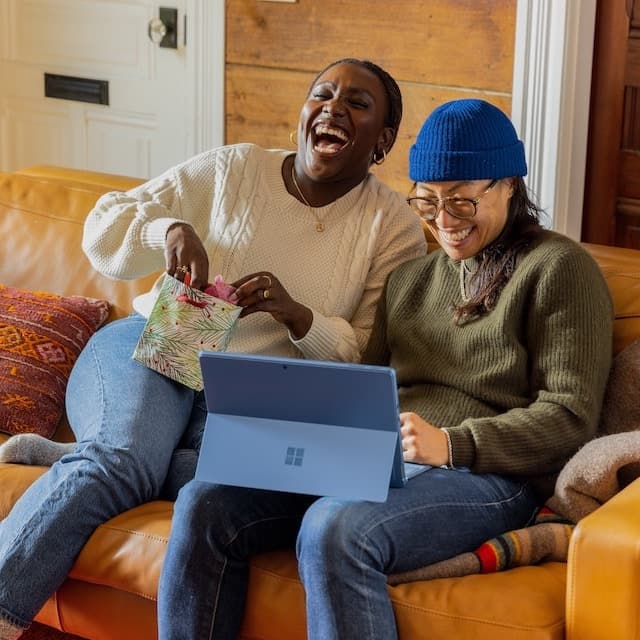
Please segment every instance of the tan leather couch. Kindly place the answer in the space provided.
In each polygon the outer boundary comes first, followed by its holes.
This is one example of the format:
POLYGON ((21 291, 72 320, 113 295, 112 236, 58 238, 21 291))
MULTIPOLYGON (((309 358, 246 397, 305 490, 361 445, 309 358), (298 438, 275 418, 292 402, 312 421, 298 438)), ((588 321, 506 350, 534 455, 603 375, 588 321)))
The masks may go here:
MULTIPOLYGON (((635 482, 579 524, 572 541, 569 563, 548 563, 499 573, 402 585, 390 589, 401 639, 457 640, 466 638, 494 640, 629 640, 640 637, 640 481, 635 482)), ((80 294, 109 299, 114 303, 113 318, 128 313, 132 296, 147 289, 152 278, 134 282, 111 281, 93 272, 80 249, 83 218, 99 195, 106 190, 129 188, 141 181, 130 178, 42 166, 0 176, 0 236, 3 240, 0 283, 66 294, 80 294)), ((171 525, 172 502, 155 501, 128 511, 99 527, 78 557, 68 579, 37 615, 40 622, 94 640, 150 640, 156 637, 156 597, 158 580, 171 525)), ((252 563, 248 602, 241 639, 246 640, 296 640, 305 638, 304 597, 292 551, 256 555, 252 563)), ((587 246, 603 269, 613 295, 616 312, 614 352, 640 335, 640 252, 600 246, 587 246)), ((44 468, 0 464, 0 518, 4 517, 20 494, 43 472, 44 468)), ((68 426, 62 423, 55 437, 65 440, 72 439, 68 426)))

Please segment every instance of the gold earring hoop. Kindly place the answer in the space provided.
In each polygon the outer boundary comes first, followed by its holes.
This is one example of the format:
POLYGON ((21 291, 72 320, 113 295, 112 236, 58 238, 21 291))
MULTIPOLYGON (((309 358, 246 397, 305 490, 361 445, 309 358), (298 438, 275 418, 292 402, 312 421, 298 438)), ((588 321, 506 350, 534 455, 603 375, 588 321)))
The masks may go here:
POLYGON ((382 158, 380 158, 379 153, 378 151, 374 152, 373 158, 373 162, 377 165, 379 165, 383 164, 387 156, 386 151, 383 147, 382 152, 382 158))
POLYGON ((297 136, 296 131, 292 130, 289 134, 289 140, 291 144, 297 147, 297 136))

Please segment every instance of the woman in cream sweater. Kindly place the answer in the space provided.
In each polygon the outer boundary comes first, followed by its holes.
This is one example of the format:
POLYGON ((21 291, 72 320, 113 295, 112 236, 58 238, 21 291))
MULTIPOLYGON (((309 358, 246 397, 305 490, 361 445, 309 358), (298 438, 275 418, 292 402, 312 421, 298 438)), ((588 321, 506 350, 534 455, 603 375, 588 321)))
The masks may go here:
MULTIPOLYGON (((297 153, 264 149, 245 143, 206 152, 129 192, 104 194, 87 219, 83 247, 94 268, 114 278, 135 278, 162 269, 178 277, 190 271, 192 286, 203 287, 214 273, 237 286, 235 302, 244 308, 229 349, 330 360, 358 360, 371 332, 376 306, 387 275, 398 264, 427 252, 421 225, 402 198, 369 173, 372 162, 382 162, 395 141, 403 107, 397 83, 375 63, 350 59, 331 64, 313 82, 300 113, 297 153)), ((203 396, 133 361, 131 357, 157 292, 156 288, 133 302, 136 313, 98 331, 78 358, 67 387, 67 413, 78 442, 67 449, 41 447, 31 439, 12 438, 0 450, 1 460, 41 462, 65 454, 28 490, 0 525, 0 640, 18 638, 50 595, 61 585, 86 540, 98 525, 126 510, 159 496, 171 463, 174 468, 171 496, 192 473, 206 413, 203 396)))

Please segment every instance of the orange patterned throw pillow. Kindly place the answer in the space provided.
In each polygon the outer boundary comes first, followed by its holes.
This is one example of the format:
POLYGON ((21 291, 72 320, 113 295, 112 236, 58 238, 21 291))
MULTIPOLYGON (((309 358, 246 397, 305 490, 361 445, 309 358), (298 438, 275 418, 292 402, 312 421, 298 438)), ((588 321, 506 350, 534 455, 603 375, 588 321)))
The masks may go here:
POLYGON ((48 437, 52 436, 63 414, 65 392, 70 371, 81 350, 91 336, 106 321, 109 311, 109 302, 77 296, 63 297, 43 292, 31 291, 0 285, 0 430, 12 434, 29 432, 48 437))

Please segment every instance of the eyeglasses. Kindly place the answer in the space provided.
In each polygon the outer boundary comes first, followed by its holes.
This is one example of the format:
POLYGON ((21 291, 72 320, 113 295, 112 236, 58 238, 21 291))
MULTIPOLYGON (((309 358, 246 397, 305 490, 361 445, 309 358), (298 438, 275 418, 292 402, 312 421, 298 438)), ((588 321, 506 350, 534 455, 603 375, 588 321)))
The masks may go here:
MULTIPOLYGON (((406 198, 407 203, 415 210, 422 219, 429 222, 436 219, 442 206, 452 216, 459 219, 468 219, 474 217, 477 212, 477 205, 484 196, 495 187, 499 180, 495 179, 488 186, 485 190, 476 197, 471 199, 454 196, 450 196, 441 198, 430 198, 415 196, 410 196, 406 198)), ((413 192, 416 187, 415 182, 410 192, 413 192)))

